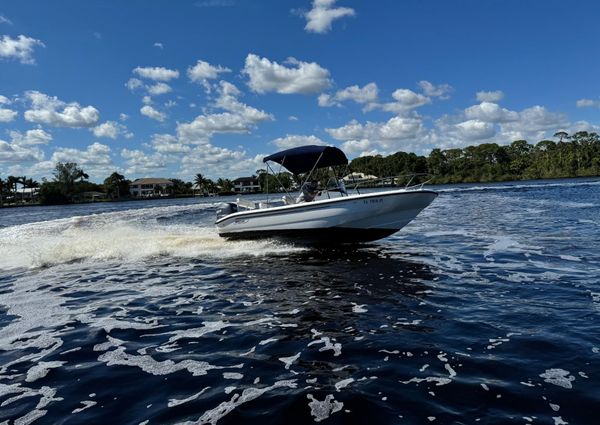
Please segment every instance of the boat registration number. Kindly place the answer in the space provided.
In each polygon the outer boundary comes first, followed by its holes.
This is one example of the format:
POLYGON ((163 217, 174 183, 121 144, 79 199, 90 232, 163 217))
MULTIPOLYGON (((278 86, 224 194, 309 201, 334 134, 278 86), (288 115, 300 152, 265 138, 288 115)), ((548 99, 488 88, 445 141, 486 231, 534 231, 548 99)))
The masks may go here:
POLYGON ((383 198, 377 198, 373 199, 363 200, 363 204, 378 204, 383 202, 383 198))

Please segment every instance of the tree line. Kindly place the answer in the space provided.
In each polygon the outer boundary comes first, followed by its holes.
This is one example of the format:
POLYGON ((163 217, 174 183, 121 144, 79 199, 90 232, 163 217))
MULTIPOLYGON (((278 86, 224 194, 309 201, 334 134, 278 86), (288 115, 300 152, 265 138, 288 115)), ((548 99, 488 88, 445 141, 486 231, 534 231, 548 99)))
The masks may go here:
MULTIPOLYGON (((517 140, 506 146, 490 143, 451 149, 433 149, 427 157, 412 153, 398 152, 388 156, 363 156, 350 161, 350 169, 354 172, 359 172, 380 177, 407 175, 420 173, 432 175, 432 183, 468 183, 550 178, 564 178, 600 175, 600 137, 594 132, 580 131, 570 135, 564 131, 553 134, 559 141, 543 140, 534 145, 524 140, 517 140)), ((60 204, 86 201, 84 197, 86 193, 101 192, 108 199, 116 200, 130 197, 130 180, 115 171, 100 184, 90 182, 88 174, 75 163, 57 163, 51 180, 43 179, 41 183, 25 176, 9 176, 5 179, 0 179, 0 206, 6 203, 16 204, 30 202, 32 197, 27 198, 25 189, 39 190, 39 201, 43 204, 60 204)), ((177 179, 170 179, 174 184, 167 189, 170 196, 190 196, 194 194, 230 194, 233 190, 233 181, 221 177, 215 181, 197 173, 192 183, 177 179)), ((262 191, 274 192, 287 190, 299 184, 300 179, 287 172, 268 174, 262 169, 255 172, 262 191)))
POLYGON ((413 153, 400 152, 387 156, 366 156, 353 159, 350 164, 352 171, 384 177, 418 173, 426 173, 432 176, 432 183, 463 183, 555 178, 568 178, 600 175, 600 137, 594 132, 581 131, 571 135, 561 131, 553 135, 560 141, 542 140, 534 145, 524 140, 517 140, 506 146, 490 143, 451 149, 433 149, 428 156, 420 156, 413 153))

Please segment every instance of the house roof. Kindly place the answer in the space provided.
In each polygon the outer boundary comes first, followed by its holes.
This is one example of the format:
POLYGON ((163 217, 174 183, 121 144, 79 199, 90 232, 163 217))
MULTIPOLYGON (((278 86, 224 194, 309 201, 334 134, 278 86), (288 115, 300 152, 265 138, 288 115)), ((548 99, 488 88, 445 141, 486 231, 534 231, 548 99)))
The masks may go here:
POLYGON ((240 177, 234 180, 233 179, 233 183, 251 183, 258 184, 258 179, 255 177, 240 177))
POLYGON ((163 184, 172 185, 173 183, 172 181, 167 179, 161 178, 142 178, 134 180, 131 184, 133 185, 138 184, 163 184))

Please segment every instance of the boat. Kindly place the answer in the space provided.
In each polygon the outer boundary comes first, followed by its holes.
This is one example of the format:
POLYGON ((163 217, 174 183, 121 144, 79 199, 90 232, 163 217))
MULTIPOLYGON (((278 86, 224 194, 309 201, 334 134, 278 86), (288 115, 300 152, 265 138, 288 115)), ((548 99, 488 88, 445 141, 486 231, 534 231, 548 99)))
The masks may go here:
POLYGON ((331 146, 307 145, 282 151, 265 157, 263 161, 267 166, 267 175, 277 176, 269 164, 275 163, 290 171, 300 184, 298 196, 294 196, 287 191, 281 198, 272 199, 272 194, 268 194, 265 202, 255 202, 238 198, 236 202, 222 203, 218 206, 216 224, 219 236, 230 239, 280 238, 300 242, 335 244, 370 242, 392 235, 412 221, 419 213, 433 202, 437 195, 435 191, 424 189, 424 183, 410 185, 412 178, 407 185, 399 189, 377 190, 360 190, 359 184, 354 184, 354 191, 347 189, 344 180, 335 171, 348 166, 348 158, 339 148, 331 146), (324 183, 323 170, 334 171, 334 176, 324 183))

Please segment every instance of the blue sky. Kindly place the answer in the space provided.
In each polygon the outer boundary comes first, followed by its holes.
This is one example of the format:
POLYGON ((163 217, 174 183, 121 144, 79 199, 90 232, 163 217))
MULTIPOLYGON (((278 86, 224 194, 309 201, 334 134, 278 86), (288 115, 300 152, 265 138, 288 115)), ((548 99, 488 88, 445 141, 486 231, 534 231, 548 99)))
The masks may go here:
POLYGON ((559 131, 600 130, 600 90, 597 21, 600 3, 592 1, 539 0, 315 0, 201 0, 179 1, 115 0, 61 1, 3 0, 0 4, 0 175, 51 176, 56 161, 76 161, 98 182, 115 170, 131 178, 147 176, 179 177, 188 180, 197 172, 214 178, 246 175, 261 167, 262 156, 287 147, 317 143, 338 145, 351 157, 368 154, 389 154, 400 150, 426 154, 434 147, 449 148, 489 142, 504 144, 523 138, 534 143, 559 131))

